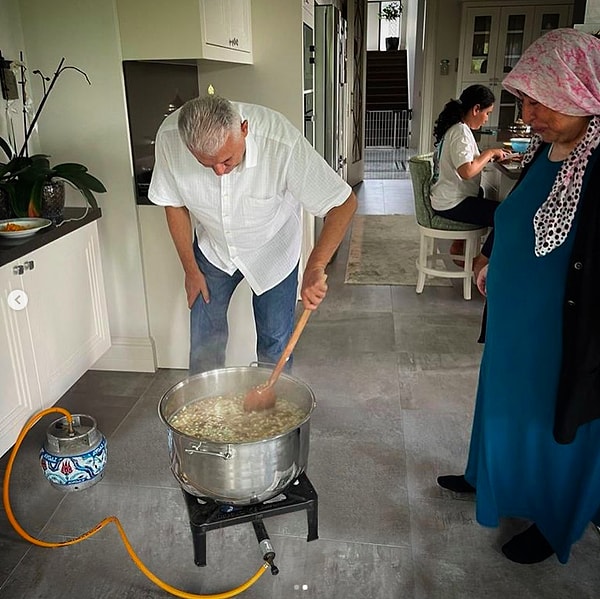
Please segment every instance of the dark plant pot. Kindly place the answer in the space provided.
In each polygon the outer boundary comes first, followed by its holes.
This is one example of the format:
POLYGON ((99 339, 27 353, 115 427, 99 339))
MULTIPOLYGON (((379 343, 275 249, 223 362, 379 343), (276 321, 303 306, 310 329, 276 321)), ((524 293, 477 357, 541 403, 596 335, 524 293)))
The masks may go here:
POLYGON ((8 219, 12 217, 12 211, 10 203, 9 195, 4 189, 0 189, 0 220, 4 220, 8 219))
POLYGON ((388 37, 385 39, 386 45, 386 50, 389 51, 394 51, 398 50, 399 46, 399 37, 388 37))
POLYGON ((65 204, 65 185, 63 181, 53 181, 45 184, 42 189, 41 210, 41 217, 50 219, 55 224, 63 220, 63 216, 65 204))

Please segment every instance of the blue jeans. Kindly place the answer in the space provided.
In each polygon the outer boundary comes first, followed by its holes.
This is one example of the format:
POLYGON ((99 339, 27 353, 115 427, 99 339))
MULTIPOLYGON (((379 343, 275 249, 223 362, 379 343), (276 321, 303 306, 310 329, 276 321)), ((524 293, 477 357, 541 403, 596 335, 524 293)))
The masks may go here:
MULTIPOLYGON (((230 275, 211 264, 202 253, 195 241, 194 250, 197 263, 206 280, 210 296, 210 302, 206 303, 200 294, 191 308, 190 323, 190 374, 221 368, 225 365, 225 353, 229 331, 227 319, 227 312, 232 295, 234 291, 243 278, 239 270, 230 275)), ((293 331, 298 279, 298 265, 280 284, 260 295, 253 294, 253 307, 257 336, 257 358, 260 363, 275 364, 280 357, 293 331)), ((286 370, 291 369, 292 361, 291 355, 286 365, 286 370)))

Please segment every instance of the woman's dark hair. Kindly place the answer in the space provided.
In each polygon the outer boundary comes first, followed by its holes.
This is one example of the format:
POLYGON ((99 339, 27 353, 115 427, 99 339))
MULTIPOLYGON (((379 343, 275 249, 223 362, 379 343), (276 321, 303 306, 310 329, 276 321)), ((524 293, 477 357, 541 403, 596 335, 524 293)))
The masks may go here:
POLYGON ((495 97, 492 91, 484 85, 477 84, 468 87, 462 92, 459 100, 451 100, 447 103, 435 122, 433 132, 435 139, 435 145, 439 144, 444 135, 449 128, 455 124, 463 120, 464 116, 477 104, 482 109, 489 108, 495 101, 495 97))

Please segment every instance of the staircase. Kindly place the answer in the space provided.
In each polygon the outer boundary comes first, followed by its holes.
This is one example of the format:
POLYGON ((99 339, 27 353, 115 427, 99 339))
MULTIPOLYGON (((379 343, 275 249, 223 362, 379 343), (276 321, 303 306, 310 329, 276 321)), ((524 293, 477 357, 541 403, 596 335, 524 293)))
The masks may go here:
POLYGON ((400 111, 409 110, 407 61, 407 53, 405 49, 396 51, 367 51, 366 85, 366 111, 400 111))
POLYGON ((401 178, 407 171, 406 166, 410 132, 410 112, 408 86, 407 53, 405 49, 395 51, 367 51, 366 82, 365 163, 365 178, 401 178))

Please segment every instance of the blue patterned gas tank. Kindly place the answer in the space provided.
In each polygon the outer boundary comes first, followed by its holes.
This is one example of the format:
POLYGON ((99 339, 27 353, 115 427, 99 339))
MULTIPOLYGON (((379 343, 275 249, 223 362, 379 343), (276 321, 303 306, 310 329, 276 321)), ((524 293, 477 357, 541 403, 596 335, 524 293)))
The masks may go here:
POLYGON ((98 429, 96 421, 92 416, 81 414, 73 414, 72 430, 69 429, 67 418, 63 417, 53 422, 48 429, 46 435, 46 440, 40 452, 40 463, 45 476, 53 487, 67 492, 81 490, 91 486, 103 478, 107 457, 107 446, 106 439, 98 429))

